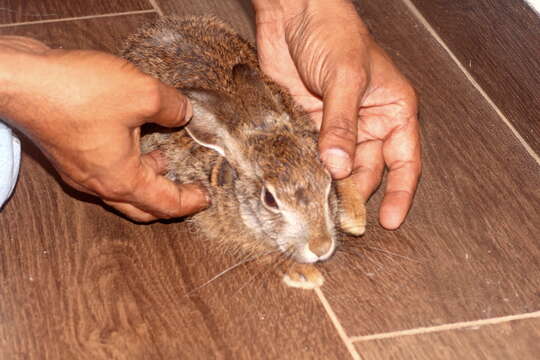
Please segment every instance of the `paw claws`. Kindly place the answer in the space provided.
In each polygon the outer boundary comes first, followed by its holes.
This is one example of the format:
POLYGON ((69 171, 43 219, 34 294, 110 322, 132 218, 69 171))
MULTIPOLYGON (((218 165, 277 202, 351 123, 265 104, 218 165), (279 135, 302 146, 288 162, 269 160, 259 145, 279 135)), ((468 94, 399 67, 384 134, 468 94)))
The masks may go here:
POLYGON ((324 276, 312 265, 307 265, 297 264, 292 267, 283 277, 283 281, 287 286, 295 288, 308 289, 314 289, 319 287, 323 285, 324 281, 324 276))
POLYGON ((352 218, 344 214, 342 214, 341 219, 341 227, 343 231, 347 233, 352 235, 357 236, 363 235, 366 229, 365 218, 366 217, 352 218))

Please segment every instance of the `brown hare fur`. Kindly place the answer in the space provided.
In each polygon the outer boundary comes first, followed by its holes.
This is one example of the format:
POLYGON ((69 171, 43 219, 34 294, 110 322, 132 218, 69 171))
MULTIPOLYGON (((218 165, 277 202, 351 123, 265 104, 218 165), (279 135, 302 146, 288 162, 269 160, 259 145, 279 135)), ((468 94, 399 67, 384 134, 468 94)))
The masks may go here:
MULTIPOLYGON (((215 17, 191 17, 187 18, 166 18, 146 26, 127 40, 122 55, 143 71, 180 90, 189 97, 193 107, 193 118, 184 129, 152 133, 142 138, 141 145, 143 153, 160 150, 168 160, 167 178, 180 183, 198 183, 208 188, 213 204, 206 210, 195 215, 191 219, 205 236, 223 246, 239 249, 246 254, 260 254, 273 250, 284 252, 298 263, 309 264, 328 259, 333 253, 338 241, 339 230, 355 235, 363 234, 365 227, 365 214, 364 203, 349 180, 334 183, 318 158, 317 147, 317 129, 306 113, 292 101, 292 97, 263 74, 259 67, 255 48, 241 37, 230 27, 215 17)), ((311 265, 298 265, 290 268, 284 278, 289 285, 310 288, 322 284, 323 276, 311 265)))

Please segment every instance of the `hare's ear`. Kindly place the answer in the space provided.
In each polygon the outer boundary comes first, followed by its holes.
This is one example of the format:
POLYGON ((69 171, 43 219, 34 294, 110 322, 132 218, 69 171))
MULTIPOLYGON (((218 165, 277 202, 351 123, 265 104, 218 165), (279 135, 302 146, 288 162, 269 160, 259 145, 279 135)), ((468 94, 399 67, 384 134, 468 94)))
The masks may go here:
POLYGON ((260 102, 263 99, 269 99, 274 103, 270 105, 272 111, 280 111, 283 103, 283 101, 278 93, 273 93, 263 79, 261 72, 254 69, 248 65, 244 64, 238 64, 233 67, 232 71, 233 77, 239 97, 247 108, 254 107, 259 109, 266 104, 260 102))
POLYGON ((183 92, 191 101, 193 109, 193 117, 185 128, 194 141, 205 147, 209 148, 217 152, 224 157, 229 157, 231 153, 235 153, 231 149, 235 146, 231 134, 233 124, 220 120, 223 118, 227 119, 231 116, 230 112, 233 111, 229 97, 216 92, 207 90, 184 90, 183 92))

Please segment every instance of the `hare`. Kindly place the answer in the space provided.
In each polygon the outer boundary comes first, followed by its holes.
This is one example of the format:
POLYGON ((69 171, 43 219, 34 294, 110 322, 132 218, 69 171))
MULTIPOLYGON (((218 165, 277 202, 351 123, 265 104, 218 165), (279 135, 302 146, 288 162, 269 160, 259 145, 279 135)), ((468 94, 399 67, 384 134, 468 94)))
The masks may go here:
POLYGON ((274 250, 288 254, 298 265, 291 266, 284 275, 284 281, 291 287, 311 288, 320 286, 324 279, 320 272, 310 264, 330 258, 337 246, 339 230, 354 235, 361 235, 366 227, 364 202, 349 179, 333 183, 330 175, 319 160, 317 150, 317 129, 306 113, 294 103, 288 92, 278 86, 262 73, 259 67, 255 48, 241 37, 229 26, 215 17, 192 17, 188 18, 166 18, 144 27, 137 33, 129 37, 121 55, 143 71, 180 90, 191 100, 194 115, 186 128, 146 135, 141 140, 142 153, 160 150, 168 160, 167 178, 179 183, 199 183, 207 188, 212 200, 211 206, 191 219, 205 236, 223 245, 238 248, 247 254, 262 253, 274 250))

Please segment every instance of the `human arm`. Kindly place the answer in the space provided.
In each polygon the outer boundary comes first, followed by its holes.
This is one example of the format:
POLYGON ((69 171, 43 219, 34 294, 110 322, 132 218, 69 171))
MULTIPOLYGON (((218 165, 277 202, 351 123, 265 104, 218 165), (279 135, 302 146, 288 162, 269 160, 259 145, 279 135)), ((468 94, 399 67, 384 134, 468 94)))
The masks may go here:
POLYGON ((0 38, 0 115, 9 125, 18 129, 34 141, 51 162, 65 182, 78 190, 101 197, 105 202, 137 221, 149 221, 159 218, 179 217, 203 209, 208 203, 207 195, 203 189, 193 184, 177 185, 160 175, 167 164, 158 152, 142 155, 139 147, 140 125, 150 122, 169 127, 181 126, 190 118, 191 108, 187 99, 177 91, 144 74, 124 60, 102 52, 77 50, 52 50, 36 40, 10 36, 0 38))

